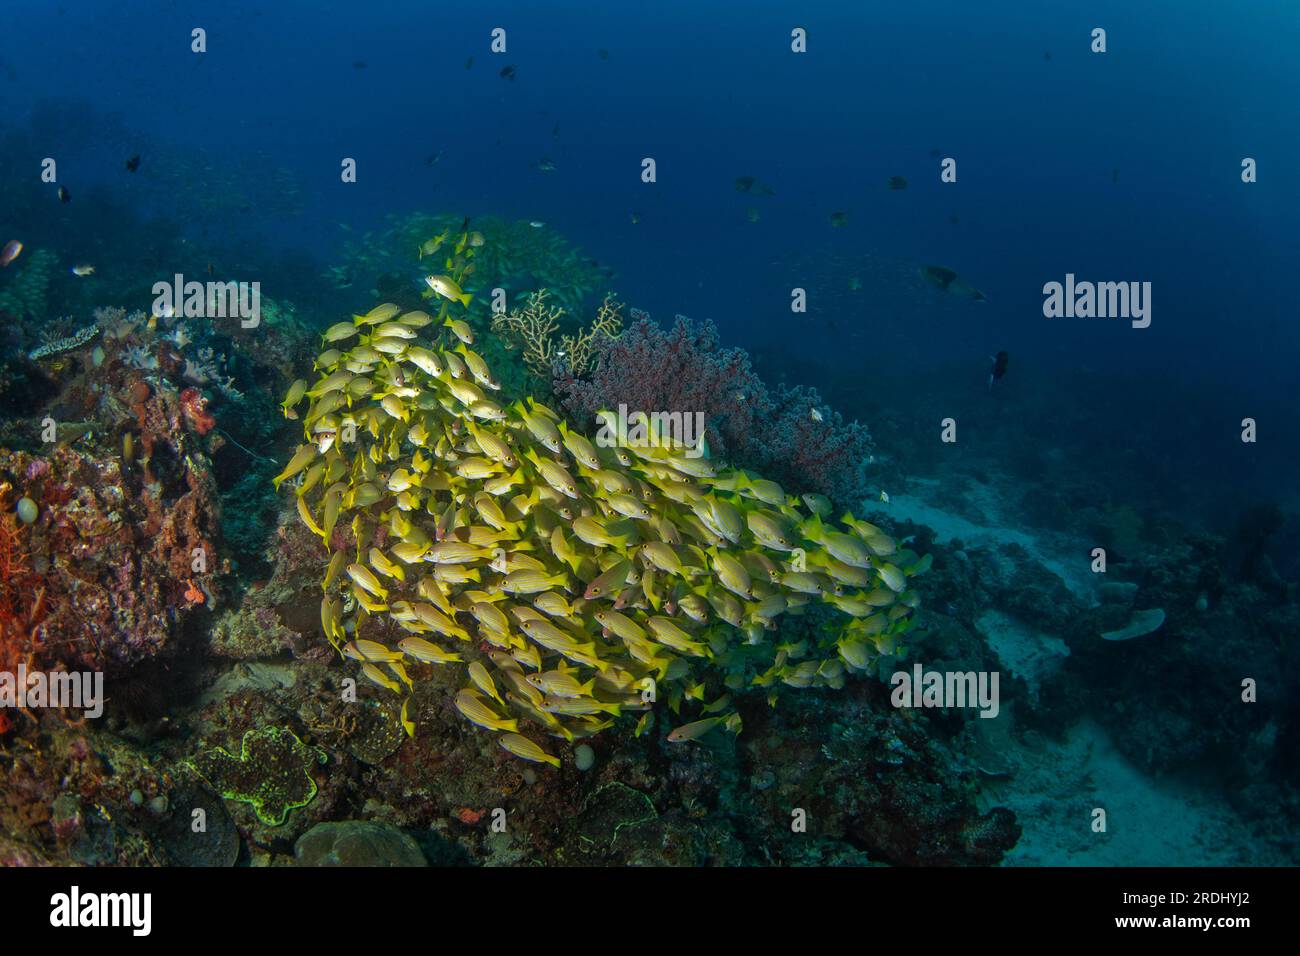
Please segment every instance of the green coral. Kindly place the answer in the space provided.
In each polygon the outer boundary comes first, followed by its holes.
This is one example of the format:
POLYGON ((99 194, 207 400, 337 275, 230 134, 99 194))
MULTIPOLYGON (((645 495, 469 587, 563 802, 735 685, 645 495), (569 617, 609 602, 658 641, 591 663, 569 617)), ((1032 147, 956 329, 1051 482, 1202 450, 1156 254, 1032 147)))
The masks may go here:
MULTIPOLYGON (((471 220, 470 229, 483 235, 483 244, 476 249, 475 270, 460 283, 464 290, 486 298, 494 288, 503 288, 511 299, 544 287, 565 311, 573 315, 583 314, 586 299, 606 282, 593 260, 547 226, 535 226, 529 221, 484 217, 471 220)), ((368 232, 358 241, 345 244, 343 265, 335 267, 332 274, 355 280, 376 280, 381 276, 399 269, 404 276, 412 265, 434 273, 446 271, 446 258, 455 254, 455 237, 461 230, 465 217, 449 214, 416 213, 400 219, 393 217, 388 228, 377 235, 368 232), (421 257, 421 247, 431 239, 445 234, 452 236, 435 253, 421 257)))
POLYGON ((261 822, 272 827, 282 825, 291 810, 307 806, 316 796, 317 786, 310 772, 313 763, 325 763, 326 754, 318 748, 304 743, 289 729, 277 727, 250 729, 243 737, 240 754, 236 756, 219 747, 200 753, 189 765, 226 799, 250 804, 261 822))
POLYGON ((578 838, 586 847, 594 851, 606 851, 612 849, 622 830, 634 828, 658 819, 659 814, 651 798, 643 792, 615 780, 606 784, 589 794, 583 803, 578 838))

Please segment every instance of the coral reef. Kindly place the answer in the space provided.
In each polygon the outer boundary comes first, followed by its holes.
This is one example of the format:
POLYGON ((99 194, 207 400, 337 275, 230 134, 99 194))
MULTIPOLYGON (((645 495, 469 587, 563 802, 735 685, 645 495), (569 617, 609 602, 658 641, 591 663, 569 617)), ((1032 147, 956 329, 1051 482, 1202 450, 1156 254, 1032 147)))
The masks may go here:
MULTIPOLYGON (((832 583, 837 566, 811 567, 825 591, 803 596, 770 576, 790 573, 791 553, 762 545, 764 512, 811 534, 855 535, 861 527, 814 523, 803 506, 751 473, 665 478, 666 460, 638 458, 631 467, 600 450, 602 469, 655 496, 656 524, 607 510, 614 493, 594 486, 576 434, 560 436, 559 454, 538 443, 509 402, 545 383, 528 379, 520 349, 486 334, 475 347, 502 390, 495 394, 468 370, 453 388, 479 387, 488 418, 467 414, 449 390, 407 370, 438 402, 417 412, 446 425, 424 448, 407 441, 413 422, 381 423, 403 433, 400 463, 362 429, 360 447, 375 449, 386 479, 417 450, 454 488, 460 507, 425 518, 428 503, 450 505, 451 490, 418 489, 425 510, 393 515, 397 492, 375 476, 382 500, 341 512, 362 516, 360 541, 345 517, 324 542, 297 515, 298 491, 323 524, 322 492, 351 477, 298 475, 283 511, 269 490, 289 429, 274 400, 318 336, 288 303, 263 302, 263 329, 248 335, 207 322, 101 307, 87 326, 92 284, 57 275, 44 294, 62 307, 13 324, 0 441, 0 630, 5 660, 108 669, 107 713, 94 722, 56 711, 14 714, 0 735, 0 864, 156 865, 511 864, 684 864, 993 862, 1015 836, 1004 815, 976 811, 958 740, 927 739, 923 722, 889 709, 873 679, 836 685, 880 644, 893 653, 916 599, 909 584, 892 605, 849 622, 848 663, 838 657, 845 615, 830 599, 888 592, 887 568, 859 568, 871 589, 832 583), (465 659, 488 663, 498 693, 529 697, 533 686, 507 688, 487 653, 496 650, 469 600, 537 561, 582 592, 562 595, 577 616, 558 625, 595 643, 607 666, 657 679, 660 702, 594 734, 612 715, 559 715, 574 739, 556 745, 552 720, 528 713, 519 723, 563 757, 560 768, 519 761, 493 736, 468 729, 454 703, 467 669, 409 661, 399 695, 367 679, 320 640, 323 548, 394 551, 407 520, 456 545, 485 534, 481 489, 519 469, 527 480, 499 497, 503 516, 527 529, 507 576, 478 561, 480 581, 447 587, 452 621, 488 642, 452 642, 465 659), (461 478, 486 454, 475 433, 569 468, 584 493, 580 504, 538 479, 541 466, 529 460, 488 478, 461 478), (701 645, 668 652, 650 640, 651 664, 634 660, 624 639, 594 618, 605 607, 641 626, 666 616, 701 645), (675 725, 734 713, 739 739, 715 730, 686 747, 665 737, 675 725), (586 601, 584 589, 618 557, 634 565, 615 601, 586 601), (738 555, 751 584, 746 595, 719 588, 711 551, 738 555), (578 517, 597 518, 622 543, 593 545, 570 530, 578 517), (671 523, 686 576, 652 566, 671 523), (703 516, 669 496, 704 486, 723 503, 703 516), (813 832, 795 836, 788 826, 790 806, 812 807, 813 832), (27 352, 88 327, 86 340, 28 359, 27 352), (773 711, 766 701, 777 687, 816 685, 773 711), (729 504, 745 521, 735 543, 728 539, 729 504), (573 549, 573 567, 550 548, 559 541, 573 549), (687 583, 710 593, 698 606, 683 589, 687 583), (739 604, 743 627, 723 622, 739 604), (208 826, 191 829, 198 809, 208 826)), ((550 289, 542 301, 578 316, 602 272, 542 228, 484 221, 466 291, 550 289)), ((394 584, 388 611, 366 611, 355 589, 331 586, 350 640, 439 639, 427 630, 413 633, 394 584)), ((769 401, 801 417, 834 416, 813 393, 776 391, 769 401)), ((582 371, 583 350, 599 336, 565 328, 562 316, 553 347, 582 371)), ((525 617, 537 596, 495 591, 495 603, 525 617)), ((449 572, 453 564, 409 564, 408 585, 449 572)), ((880 563, 918 571, 913 553, 897 550, 880 563)), ((468 351, 436 350, 437 361, 472 365, 468 351)), ((315 442, 345 423, 312 421, 315 442)), ((124 245, 149 262, 153 247, 142 239, 124 245)), ((543 648, 545 665, 560 673, 571 665, 543 648)), ((460 222, 445 219, 419 237, 422 243, 460 222)), ((399 277, 403 296, 416 299, 405 264, 399 277)), ((463 318, 484 333, 488 316, 474 311, 463 318)), ((600 689, 593 700, 640 696, 600 689)), ((823 545, 802 541, 814 562, 823 545)), ((586 682, 599 668, 573 666, 586 682)), ((421 261, 441 269, 447 252, 421 261)))
POLYGON ((748 354, 738 348, 721 348, 716 327, 709 321, 698 323, 680 314, 669 331, 635 308, 631 313, 632 323, 618 338, 600 343, 592 372, 584 378, 564 369, 556 376, 555 389, 569 415, 577 422, 594 423, 597 411, 613 409, 624 403, 631 410, 703 413, 708 426, 709 444, 712 456, 737 455, 763 427, 763 416, 770 404, 765 386, 753 371, 748 354))
POLYGON ((55 339, 44 344, 34 349, 28 353, 28 359, 34 361, 77 349, 97 336, 101 331, 97 324, 93 323, 80 329, 72 335, 55 339))
POLYGON ((295 858, 300 866, 418 867, 427 865, 424 856, 415 840, 391 825, 366 821, 321 822, 299 838, 295 845, 295 858))
POLYGON ((200 454, 175 456, 171 443, 183 427, 154 442, 159 477, 147 479, 144 472, 129 469, 122 460, 64 447, 45 457, 0 450, 0 472, 13 487, 39 504, 39 517, 26 534, 27 561, 44 606, 34 637, 41 660, 48 665, 60 662, 98 668, 131 664, 156 653, 181 629, 181 623, 193 607, 209 600, 203 591, 198 600, 186 597, 196 577, 209 580, 193 570, 196 551, 208 555, 216 572, 217 522, 215 488, 200 454))
POLYGON ((709 321, 700 323, 679 315, 668 331, 642 312, 632 310, 633 323, 619 337, 598 339, 590 373, 560 368, 553 383, 567 413, 578 422, 591 422, 597 411, 625 406, 630 410, 702 413, 707 423, 710 453, 715 457, 729 456, 734 462, 765 471, 797 490, 826 493, 849 508, 868 497, 864 472, 873 448, 868 430, 858 422, 845 423, 840 415, 825 406, 814 388, 781 388, 773 395, 752 368, 749 355, 742 349, 721 347, 716 327, 709 321))
POLYGON ((556 335, 565 316, 564 310, 547 302, 548 290, 541 289, 525 297, 523 306, 513 311, 495 315, 492 320, 492 331, 505 337, 520 349, 524 365, 539 378, 548 380, 561 368, 566 375, 581 376, 590 370, 603 343, 617 338, 622 333, 623 323, 620 304, 610 295, 605 298, 591 324, 571 334, 556 335))
POLYGON ((291 810, 307 806, 317 794, 317 785, 311 774, 313 767, 328 758, 319 749, 303 743, 291 730, 273 726, 248 731, 243 737, 240 754, 234 755, 220 747, 199 753, 190 765, 226 799, 249 804, 262 822, 271 828, 282 824, 291 810))
POLYGON ((454 350, 417 344, 418 330, 438 320, 387 303, 327 331, 330 343, 362 335, 354 348, 326 350, 315 387, 298 386, 284 408, 315 398, 302 418, 307 439, 275 481, 296 480, 298 515, 330 552, 320 616, 326 637, 372 681, 406 697, 401 713, 413 734, 407 667, 440 670, 469 654, 472 685, 456 694, 456 707, 474 723, 507 733, 501 745, 524 759, 559 764, 490 704, 505 704, 546 732, 572 741, 601 730, 623 711, 647 711, 661 693, 674 717, 685 721, 668 739, 692 740, 718 725, 739 729, 730 694, 752 686, 764 688, 773 704, 781 687, 842 687, 846 672, 874 671, 879 659, 900 655, 918 598, 907 580, 930 566, 868 523, 844 517, 842 531, 823 525, 824 504, 805 505, 773 482, 713 465, 670 436, 618 435, 616 446, 598 449, 534 401, 505 412, 481 391, 497 384, 481 357, 466 348, 473 335, 449 316, 444 323, 462 341, 454 350), (394 650, 377 640, 395 624, 399 633, 457 638, 464 644, 453 654, 417 635, 403 638, 394 650), (787 641, 777 631, 786 613, 811 618, 787 641), (848 615, 849 622, 816 631, 822 616, 848 615), (417 581, 418 566, 428 560, 436 567, 417 581))

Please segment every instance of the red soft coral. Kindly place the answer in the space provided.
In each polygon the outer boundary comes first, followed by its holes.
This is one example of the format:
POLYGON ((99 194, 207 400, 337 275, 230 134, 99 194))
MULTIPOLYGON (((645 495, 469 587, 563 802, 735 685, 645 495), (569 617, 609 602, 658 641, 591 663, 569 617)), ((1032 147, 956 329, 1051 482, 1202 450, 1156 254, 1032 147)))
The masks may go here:
POLYGON ((735 464, 760 470, 793 491, 817 490, 853 507, 867 494, 864 469, 873 449, 867 428, 856 422, 845 423, 839 414, 826 407, 815 389, 780 387, 774 396, 754 371, 747 351, 739 348, 722 348, 713 322, 698 323, 679 314, 670 330, 665 330, 642 312, 631 310, 635 322, 618 337, 600 345, 593 373, 582 379, 561 370, 552 383, 571 419, 591 425, 598 411, 626 405, 629 411, 704 413, 712 455, 727 455, 735 464))
POLYGON ((206 400, 196 388, 190 387, 183 390, 180 394, 179 399, 186 419, 199 435, 205 435, 215 427, 216 423, 214 417, 206 411, 206 400))
POLYGON ((715 456, 744 445, 754 429, 755 422, 771 405, 765 386, 753 371, 748 353, 739 348, 720 348, 718 333, 711 321, 699 323, 678 314, 671 330, 664 329, 639 310, 631 310, 635 323, 614 339, 606 341, 599 347, 595 369, 588 380, 562 373, 553 383, 569 415, 585 426, 593 425, 596 412, 625 404, 630 411, 704 413, 710 446, 715 456))

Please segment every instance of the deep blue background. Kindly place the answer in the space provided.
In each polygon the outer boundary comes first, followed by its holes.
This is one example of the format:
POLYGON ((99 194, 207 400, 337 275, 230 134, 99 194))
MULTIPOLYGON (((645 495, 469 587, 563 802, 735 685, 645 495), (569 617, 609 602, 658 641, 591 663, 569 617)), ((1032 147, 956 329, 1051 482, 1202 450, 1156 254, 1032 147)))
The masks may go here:
MULTIPOLYGON (((1226 389, 1290 403, 1297 346, 1294 304, 1300 141, 1294 110, 1300 98, 1300 4, 1287 1, 1022 2, 646 3, 209 2, 8 0, 0 34, 0 117, 16 125, 42 99, 80 97, 142 135, 147 172, 150 141, 190 150, 217 164, 256 154, 291 168, 303 185, 306 210, 289 220, 252 212, 241 227, 328 259, 338 253, 342 221, 361 233, 395 211, 442 210, 544 220, 616 270, 623 298, 664 318, 676 311, 715 319, 733 343, 777 347, 840 371, 902 363, 920 370, 1009 347, 1019 368, 1086 367, 1171 377, 1200 390, 1226 389), (891 282, 868 283, 857 297, 814 298, 812 315, 795 318, 786 307, 791 286, 821 288, 806 263, 859 255, 873 249, 902 276, 922 261, 950 265, 989 295, 986 304, 934 306, 891 282), (1138 333, 1123 323, 1049 322, 1041 316, 1042 285, 1068 273, 1095 279, 1153 282, 1153 327, 1138 333), (776 188, 774 197, 741 196, 732 181, 748 173, 776 188), (933 149, 958 159, 959 183, 941 185, 933 149), (343 186, 337 173, 342 156, 358 158, 360 182, 343 186), (808 29, 810 53, 790 53, 789 30, 808 29), (1259 184, 1239 181, 1243 156, 1259 160, 1259 184), (509 53, 489 53, 489 31, 507 29, 509 53), (208 53, 190 53, 189 30, 207 28, 208 53), (1090 30, 1107 28, 1109 52, 1090 53, 1090 30), (640 160, 657 159, 658 183, 640 183, 640 160), (544 155, 560 166, 549 175, 531 168, 544 155), (850 213, 846 229, 829 227, 834 209, 850 213), (885 188, 893 174, 909 178, 905 192, 885 188), (508 63, 519 71, 513 84, 496 75, 508 63)), ((120 175, 122 144, 89 144, 60 154, 62 176, 86 185, 120 175)))

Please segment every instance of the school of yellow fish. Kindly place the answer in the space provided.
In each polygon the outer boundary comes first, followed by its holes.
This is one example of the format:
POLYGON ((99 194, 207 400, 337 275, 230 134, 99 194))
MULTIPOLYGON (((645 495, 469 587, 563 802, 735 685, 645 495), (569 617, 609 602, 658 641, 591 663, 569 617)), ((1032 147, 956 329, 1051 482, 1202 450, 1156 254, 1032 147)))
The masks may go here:
POLYGON ((469 305, 457 282, 475 249, 475 234, 466 231, 446 263, 450 274, 427 277, 430 293, 442 300, 437 316, 384 304, 327 329, 314 383, 295 381, 281 407, 303 423, 306 439, 274 482, 293 486, 300 520, 322 540, 327 558, 320 620, 325 636, 366 678, 402 697, 401 718, 408 734, 416 732, 407 710, 412 681, 432 668, 463 667, 467 680, 454 705, 470 722, 498 733, 500 746, 521 759, 560 766, 546 737, 572 742, 608 727, 624 713, 636 716, 639 737, 666 708, 672 743, 696 740, 715 728, 741 730, 732 695, 762 687, 773 704, 780 687, 839 687, 849 672, 874 672, 879 655, 898 655, 919 601, 908 582, 931 562, 902 548, 876 526, 846 514, 836 527, 825 497, 788 495, 777 483, 714 462, 653 429, 636 427, 599 447, 533 398, 499 404, 493 372, 475 351, 472 327, 449 312, 469 305), (794 640, 780 622, 804 614, 794 640))

